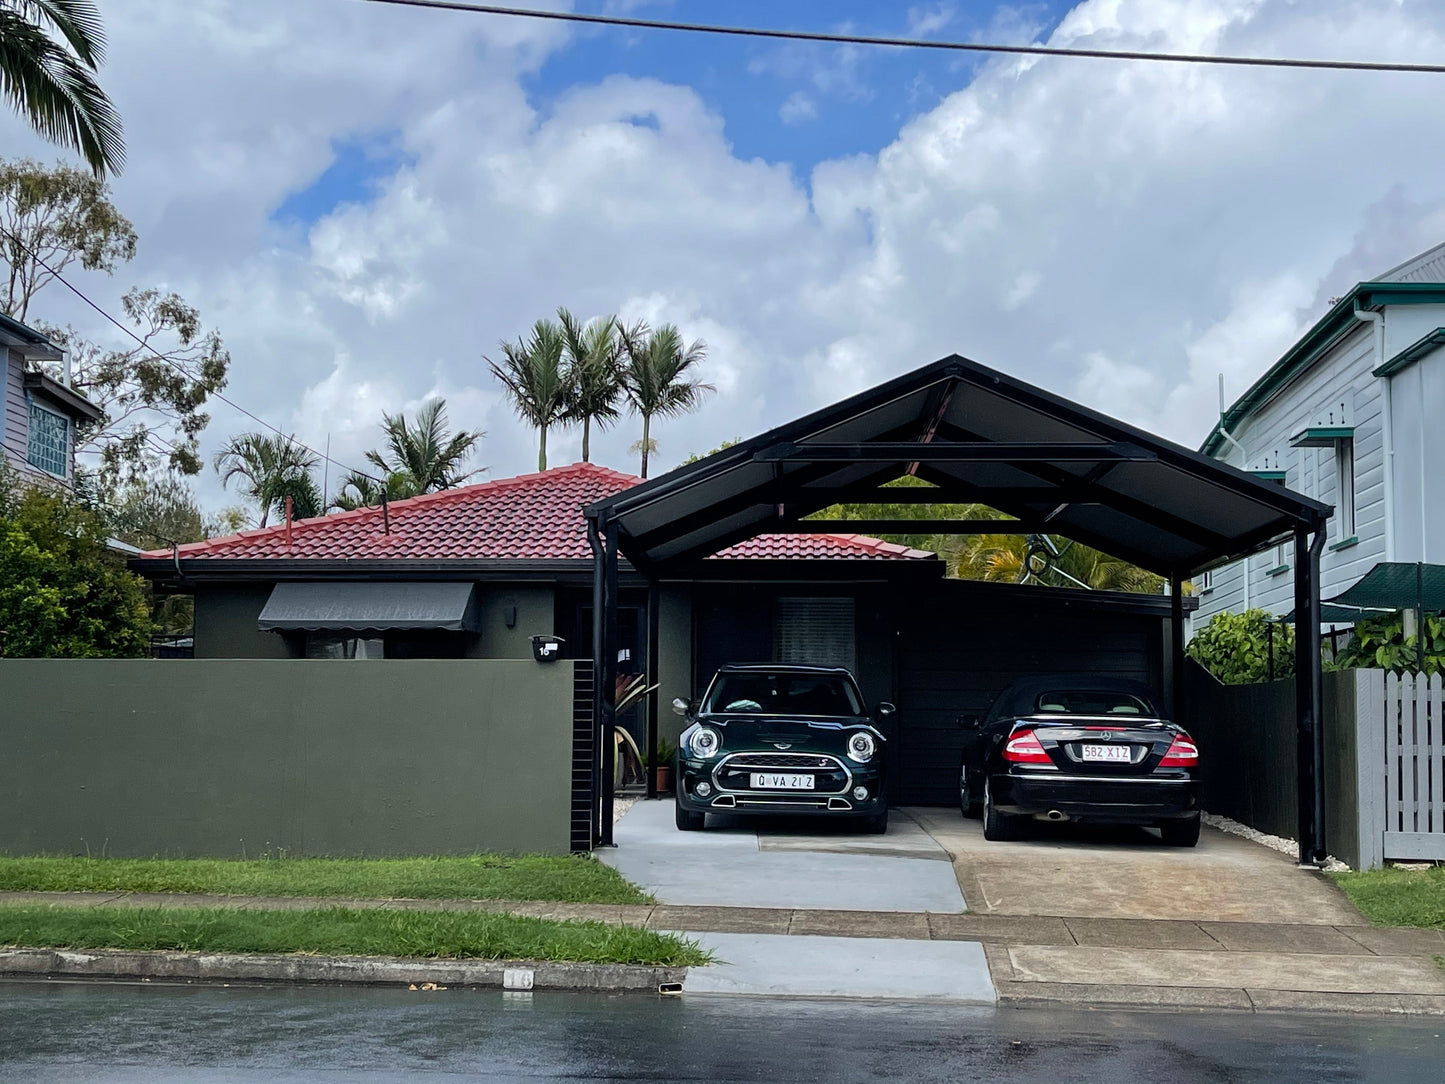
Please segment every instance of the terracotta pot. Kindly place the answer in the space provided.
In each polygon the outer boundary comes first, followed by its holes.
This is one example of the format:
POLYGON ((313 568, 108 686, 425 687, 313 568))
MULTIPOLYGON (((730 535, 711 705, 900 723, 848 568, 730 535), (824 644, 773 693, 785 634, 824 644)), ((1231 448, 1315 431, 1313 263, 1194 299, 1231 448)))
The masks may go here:
POLYGON ((656 790, 660 794, 670 793, 672 789, 672 774, 673 770, 671 766, 660 766, 655 769, 656 790))

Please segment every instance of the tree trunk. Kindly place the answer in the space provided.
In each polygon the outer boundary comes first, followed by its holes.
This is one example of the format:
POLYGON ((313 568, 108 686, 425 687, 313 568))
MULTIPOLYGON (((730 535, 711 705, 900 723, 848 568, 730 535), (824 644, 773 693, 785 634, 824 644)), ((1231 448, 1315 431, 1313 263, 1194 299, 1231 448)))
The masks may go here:
POLYGON ((582 440, 582 462, 590 462, 590 416, 584 416, 584 428, 582 440))
POLYGON ((547 467, 547 427, 543 426, 539 428, 540 437, 539 444, 539 471, 546 471, 547 467))
POLYGON ((650 442, 649 438, 650 428, 650 415, 644 414, 643 419, 642 451, 641 456, 641 478, 645 480, 648 475, 648 465, 650 442))

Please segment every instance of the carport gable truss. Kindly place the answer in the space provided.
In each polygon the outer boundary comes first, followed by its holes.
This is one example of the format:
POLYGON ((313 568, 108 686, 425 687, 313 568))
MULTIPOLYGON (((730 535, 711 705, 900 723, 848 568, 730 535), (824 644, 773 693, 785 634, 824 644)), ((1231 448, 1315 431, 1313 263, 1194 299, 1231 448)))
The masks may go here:
MULTIPOLYGON (((1058 533, 1170 578, 1173 597, 1173 672, 1183 668, 1182 580, 1194 573, 1255 553, 1287 537, 1295 541, 1296 610, 1319 614, 1318 563, 1330 507, 955 355, 936 362, 586 508, 594 557, 594 661, 601 677, 600 724, 605 735, 614 719, 607 690, 615 687, 617 564, 622 555, 654 584, 713 553, 758 534, 838 531, 841 524, 804 518, 838 503, 980 503, 1014 520, 848 520, 848 532, 925 534, 1058 533), (884 487, 904 474, 917 477, 932 487, 884 487)), ((1319 709, 1321 690, 1317 619, 1311 636, 1298 637, 1297 682, 1300 724, 1300 857, 1323 856, 1319 709)), ((597 793, 610 805, 611 764, 599 764, 597 793)), ((599 840, 610 844, 610 818, 599 813, 599 840)), ((655 693, 647 744, 655 750, 655 693)))
POLYGON ((677 568, 758 533, 836 532, 840 525, 803 518, 837 503, 982 503, 1018 521, 848 521, 845 530, 864 533, 1048 533, 1066 536, 1175 579, 1258 551, 1301 528, 1313 532, 1331 512, 1327 506, 957 356, 937 362, 620 494, 587 510, 600 523, 616 522, 620 550, 640 572, 677 568), (907 473, 937 488, 879 488, 907 473))

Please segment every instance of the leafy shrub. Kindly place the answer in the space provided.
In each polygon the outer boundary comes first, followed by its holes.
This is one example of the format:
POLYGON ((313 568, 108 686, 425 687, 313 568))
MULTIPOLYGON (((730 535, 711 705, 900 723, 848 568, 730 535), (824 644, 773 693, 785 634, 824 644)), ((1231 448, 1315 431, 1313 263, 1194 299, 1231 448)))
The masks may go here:
POLYGON ((1363 620, 1357 623, 1351 640, 1335 660, 1335 668, 1377 668, 1394 672, 1431 675, 1445 671, 1445 621, 1440 617, 1426 614, 1423 621, 1424 655, 1422 668, 1420 653, 1420 635, 1405 637, 1402 617, 1398 614, 1391 617, 1363 620))
MULTIPOLYGON (((1269 679, 1270 633, 1268 627, 1271 615, 1261 609, 1251 609, 1241 614, 1218 613, 1204 629, 1197 633, 1186 649, 1186 653, 1200 663, 1218 680, 1226 684, 1244 684, 1264 682, 1269 679)), ((1295 642, 1293 626, 1276 623, 1272 635, 1273 646, 1274 678, 1279 679, 1293 675, 1295 642)))

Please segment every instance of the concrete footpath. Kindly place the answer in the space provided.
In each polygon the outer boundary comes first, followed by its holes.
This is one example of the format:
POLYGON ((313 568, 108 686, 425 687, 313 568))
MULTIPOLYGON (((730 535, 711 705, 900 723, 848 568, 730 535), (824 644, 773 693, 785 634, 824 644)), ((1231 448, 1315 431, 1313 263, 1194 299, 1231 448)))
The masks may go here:
MULTIPOLYGON (((416 910, 462 910, 601 922, 688 933, 714 952, 721 964, 680 974, 662 969, 617 969, 609 982, 584 974, 585 965, 570 965, 538 980, 538 987, 655 989, 660 982, 681 980, 686 992, 734 992, 914 999, 1010 1004, 1057 1004, 1105 1008, 1187 1007, 1259 1011, 1343 1011, 1445 1014, 1445 975, 1434 959, 1445 954, 1445 931, 1340 925, 840 910, 653 905, 625 906, 506 901, 229 897, 174 894, 2 892, 0 904, 143 907, 211 907, 289 910, 332 906, 416 910)), ((127 959, 128 975, 202 980, 356 982, 414 981, 420 975, 459 985, 500 985, 502 965, 492 962, 408 961, 391 971, 372 962, 326 960, 304 976, 296 971, 298 957, 272 957, 269 971, 254 958, 205 957, 176 953, 38 953, 0 952, 0 974, 104 975, 116 957, 127 959), (207 961, 144 971, 136 957, 207 961)))

